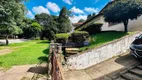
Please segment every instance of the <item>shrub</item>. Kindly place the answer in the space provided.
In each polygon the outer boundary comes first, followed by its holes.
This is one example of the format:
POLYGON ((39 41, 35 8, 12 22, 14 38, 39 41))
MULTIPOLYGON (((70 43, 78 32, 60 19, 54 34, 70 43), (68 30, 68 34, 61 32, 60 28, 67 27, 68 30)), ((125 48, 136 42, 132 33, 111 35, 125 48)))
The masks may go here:
POLYGON ((103 24, 101 23, 94 23, 96 24, 92 24, 85 27, 80 30, 85 31, 86 31, 90 34, 94 34, 99 33, 101 32, 101 28, 103 24))
POLYGON ((56 42, 60 43, 64 43, 62 44, 66 43, 67 40, 69 36, 69 34, 65 33, 59 33, 61 34, 56 34, 55 37, 56 42))
POLYGON ((75 31, 75 32, 71 34, 71 38, 73 42, 78 43, 82 43, 86 41, 86 39, 87 41, 89 37, 89 33, 85 31, 75 31))

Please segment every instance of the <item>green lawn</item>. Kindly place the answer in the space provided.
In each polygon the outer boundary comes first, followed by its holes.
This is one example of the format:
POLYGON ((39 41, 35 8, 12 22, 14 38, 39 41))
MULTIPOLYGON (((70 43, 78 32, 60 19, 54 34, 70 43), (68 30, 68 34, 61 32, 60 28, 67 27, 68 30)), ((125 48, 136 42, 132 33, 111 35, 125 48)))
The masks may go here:
POLYGON ((12 66, 17 65, 33 64, 35 64, 41 61, 47 61, 48 52, 49 48, 49 41, 44 41, 38 40, 38 41, 36 40, 34 41, 29 41, 21 43, 10 44, 9 46, 0 46, 1 47, 9 48, 13 50, 14 50, 14 51, 8 54, 7 54, 0 56, 0 67, 9 68, 12 66))
POLYGON ((102 33, 90 36, 90 41, 91 41, 89 46, 81 47, 80 50, 81 52, 86 50, 89 49, 94 48, 98 46, 100 46, 106 43, 114 40, 122 37, 126 35, 130 34, 132 33, 127 33, 127 34, 123 32, 104 32, 102 33))

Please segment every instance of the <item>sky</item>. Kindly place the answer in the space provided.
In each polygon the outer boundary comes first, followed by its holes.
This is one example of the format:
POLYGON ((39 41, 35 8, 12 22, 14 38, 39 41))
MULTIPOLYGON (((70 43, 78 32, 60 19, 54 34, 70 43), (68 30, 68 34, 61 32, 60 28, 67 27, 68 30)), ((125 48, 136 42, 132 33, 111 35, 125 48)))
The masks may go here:
POLYGON ((28 18, 32 18, 33 19, 35 14, 46 13, 50 15, 54 15, 58 16, 60 12, 61 8, 62 10, 62 7, 66 6, 65 7, 72 12, 73 16, 68 18, 70 19, 72 23, 76 23, 77 22, 81 19, 87 20, 85 19, 87 19, 87 15, 90 14, 94 13, 98 13, 107 3, 111 1, 112 0, 28 0, 28 1, 24 3, 28 11, 26 15, 28 18))

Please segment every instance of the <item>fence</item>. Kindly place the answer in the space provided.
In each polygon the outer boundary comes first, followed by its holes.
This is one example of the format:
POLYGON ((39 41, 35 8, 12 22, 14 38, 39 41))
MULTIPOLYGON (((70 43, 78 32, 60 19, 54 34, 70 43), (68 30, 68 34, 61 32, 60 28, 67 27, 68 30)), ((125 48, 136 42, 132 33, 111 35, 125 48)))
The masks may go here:
POLYGON ((51 80, 64 80, 63 73, 62 73, 61 63, 60 63, 60 59, 59 58, 61 58, 59 57, 60 54, 59 54, 60 53, 60 50, 61 48, 60 48, 61 46, 58 45, 58 44, 55 43, 52 43, 50 44, 50 54, 49 54, 49 66, 48 66, 48 70, 50 71, 48 73, 51 76, 51 80), (58 55, 59 54, 59 55, 58 55))

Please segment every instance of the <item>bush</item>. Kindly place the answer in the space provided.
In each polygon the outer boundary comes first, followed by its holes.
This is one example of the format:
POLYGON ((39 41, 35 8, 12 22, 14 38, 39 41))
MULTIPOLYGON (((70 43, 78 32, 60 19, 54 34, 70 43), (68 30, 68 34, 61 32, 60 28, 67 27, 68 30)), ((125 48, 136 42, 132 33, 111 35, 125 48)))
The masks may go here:
POLYGON ((101 28, 103 24, 101 23, 96 23, 94 24, 88 25, 88 26, 81 29, 81 31, 86 31, 90 34, 93 34, 100 33, 102 29, 101 28))
POLYGON ((69 35, 70 34, 64 33, 59 33, 61 34, 56 34, 55 37, 56 42, 60 43, 64 43, 63 44, 67 42, 69 35))
POLYGON ((86 41, 86 39, 87 41, 89 37, 89 33, 85 31, 75 31, 75 32, 71 34, 71 38, 73 42, 78 43, 82 43, 86 41))

